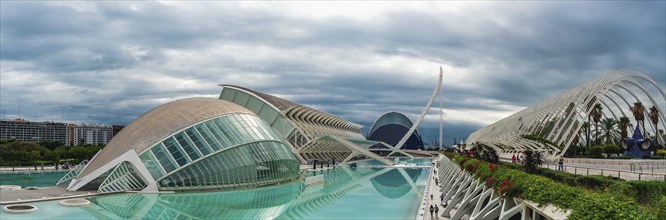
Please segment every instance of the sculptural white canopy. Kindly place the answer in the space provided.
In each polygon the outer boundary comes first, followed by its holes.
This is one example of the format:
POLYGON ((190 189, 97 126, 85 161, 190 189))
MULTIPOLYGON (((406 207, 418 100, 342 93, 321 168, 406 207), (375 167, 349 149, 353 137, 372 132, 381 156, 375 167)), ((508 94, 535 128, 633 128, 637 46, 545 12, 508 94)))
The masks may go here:
MULTIPOLYGON (((586 140, 582 132, 583 124, 589 120, 597 110, 594 106, 601 107, 599 113, 602 118, 611 118, 618 121, 621 117, 628 117, 631 125, 636 126, 638 123, 631 109, 638 101, 645 107, 644 116, 645 128, 643 132, 653 135, 666 127, 664 112, 666 108, 666 93, 650 78, 639 70, 629 69, 617 69, 574 87, 555 96, 478 130, 470 135, 466 142, 468 150, 475 144, 483 144, 494 148, 501 153, 516 153, 528 149, 540 151, 553 155, 563 155, 569 146, 573 144, 576 140, 583 144, 586 140), (655 124, 650 118, 650 109, 654 106, 658 112, 652 114, 658 115, 659 119, 655 124), (524 135, 541 136, 541 138, 526 138, 524 135)), ((656 142, 663 145, 664 141, 662 135, 656 135, 656 142)), ((594 125, 591 121, 592 130, 594 125)), ((630 131, 633 126, 629 126, 630 131)))

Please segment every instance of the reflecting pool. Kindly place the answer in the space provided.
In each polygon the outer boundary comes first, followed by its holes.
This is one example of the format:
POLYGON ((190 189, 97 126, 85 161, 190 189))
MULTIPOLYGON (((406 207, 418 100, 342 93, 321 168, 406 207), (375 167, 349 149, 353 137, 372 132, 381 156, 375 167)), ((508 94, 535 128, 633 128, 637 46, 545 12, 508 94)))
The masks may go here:
POLYGON ((0 174, 0 185, 18 185, 24 188, 31 187, 48 187, 55 186, 59 179, 63 177, 67 172, 29 172, 25 173, 4 173, 0 174))
MULTIPOLYGON (((88 219, 93 218, 102 219, 137 218, 160 219, 326 219, 413 219, 417 212, 419 202, 426 183, 430 168, 408 168, 376 167, 374 161, 358 162, 357 168, 345 165, 321 171, 307 171, 306 176, 323 175, 324 184, 305 186, 302 180, 286 184, 245 190, 184 193, 141 194, 127 193, 87 198, 93 204, 84 208, 65 207, 58 205, 57 201, 34 203, 40 210, 31 214, 13 214, 1 213, 0 219, 22 219, 47 218, 88 219)), ((415 162, 430 165, 430 160, 412 160, 415 162)))

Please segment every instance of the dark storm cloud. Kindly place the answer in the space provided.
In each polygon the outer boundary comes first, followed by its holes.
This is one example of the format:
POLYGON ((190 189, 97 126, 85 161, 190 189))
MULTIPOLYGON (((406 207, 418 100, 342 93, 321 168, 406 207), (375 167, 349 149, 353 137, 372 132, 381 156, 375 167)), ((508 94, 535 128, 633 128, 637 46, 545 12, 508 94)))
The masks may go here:
MULTIPOLYGON (((488 114, 507 116, 520 108, 527 107, 617 67, 629 67, 643 70, 661 86, 666 88, 666 6, 664 2, 510 2, 457 5, 444 3, 438 8, 425 4, 418 7, 395 7, 377 12, 375 16, 359 18, 346 13, 317 17, 295 13, 309 9, 293 8, 301 5, 274 4, 266 7, 227 3, 190 3, 170 4, 155 2, 2 2, 0 7, 1 117, 17 117, 20 104, 23 116, 33 120, 67 120, 84 122, 124 124, 148 110, 173 99, 197 96, 217 97, 220 91, 217 83, 237 84, 293 100, 369 126, 384 112, 401 110, 415 120, 432 92, 438 66, 445 66, 445 109, 452 112, 445 125, 447 144, 455 137, 459 139, 488 122, 478 115, 459 113, 479 110, 488 114), (459 10, 441 10, 451 7, 459 10)), ((420 129, 427 141, 436 135, 437 121, 426 119, 420 129)), ((436 118, 436 110, 429 113, 436 118)))

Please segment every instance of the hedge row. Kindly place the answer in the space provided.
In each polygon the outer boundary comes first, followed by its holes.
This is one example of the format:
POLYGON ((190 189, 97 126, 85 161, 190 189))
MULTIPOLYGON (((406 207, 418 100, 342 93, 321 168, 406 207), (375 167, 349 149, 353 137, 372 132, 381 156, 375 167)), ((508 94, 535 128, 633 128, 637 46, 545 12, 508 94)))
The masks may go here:
POLYGON ((666 219, 666 214, 662 208, 666 206, 666 194, 659 183, 645 181, 637 182, 614 179, 607 180, 599 177, 575 177, 552 174, 555 178, 551 179, 545 176, 529 174, 519 169, 520 165, 510 164, 494 164, 479 160, 454 154, 445 154, 460 165, 462 169, 471 172, 474 176, 499 192, 501 196, 509 198, 516 197, 533 201, 539 204, 553 204, 561 208, 573 210, 568 219, 666 219), (600 183, 606 187, 577 187, 577 182, 590 186, 600 183), (572 181, 566 185, 564 181, 572 181), (660 191, 660 193, 652 193, 652 191, 660 191), (557 177, 563 181, 556 181, 557 177))
MULTIPOLYGON (((598 175, 588 175, 590 176, 579 175, 558 171, 546 168, 538 168, 537 174, 567 185, 574 186, 581 186, 591 190, 600 191, 615 194, 619 194, 630 198, 647 208, 658 207, 659 202, 666 194, 666 182, 658 181, 644 181, 634 180, 628 181, 617 177, 598 175)), ((521 170, 523 165, 512 163, 501 163, 509 168, 516 170, 521 170)), ((659 208, 664 208, 666 206, 662 206, 659 208)))

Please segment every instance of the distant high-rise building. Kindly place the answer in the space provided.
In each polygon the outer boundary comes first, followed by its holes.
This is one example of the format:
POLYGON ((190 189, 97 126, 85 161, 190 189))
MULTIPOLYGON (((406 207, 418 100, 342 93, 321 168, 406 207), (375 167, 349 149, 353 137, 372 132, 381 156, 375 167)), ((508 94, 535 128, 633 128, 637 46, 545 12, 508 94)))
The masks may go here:
POLYGON ((76 126, 76 124, 68 124, 67 127, 67 141, 65 143, 66 146, 72 146, 74 142, 74 130, 76 126))
POLYGON ((41 142, 48 141, 57 141, 64 144, 68 142, 67 124, 56 122, 32 122, 20 118, 13 120, 0 120, 0 140, 12 140, 41 142))
POLYGON ((113 129, 112 125, 104 124, 81 124, 79 125, 75 125, 73 135, 72 134, 73 140, 72 145, 82 145, 86 144, 97 145, 106 145, 111 139, 113 135, 113 129))

